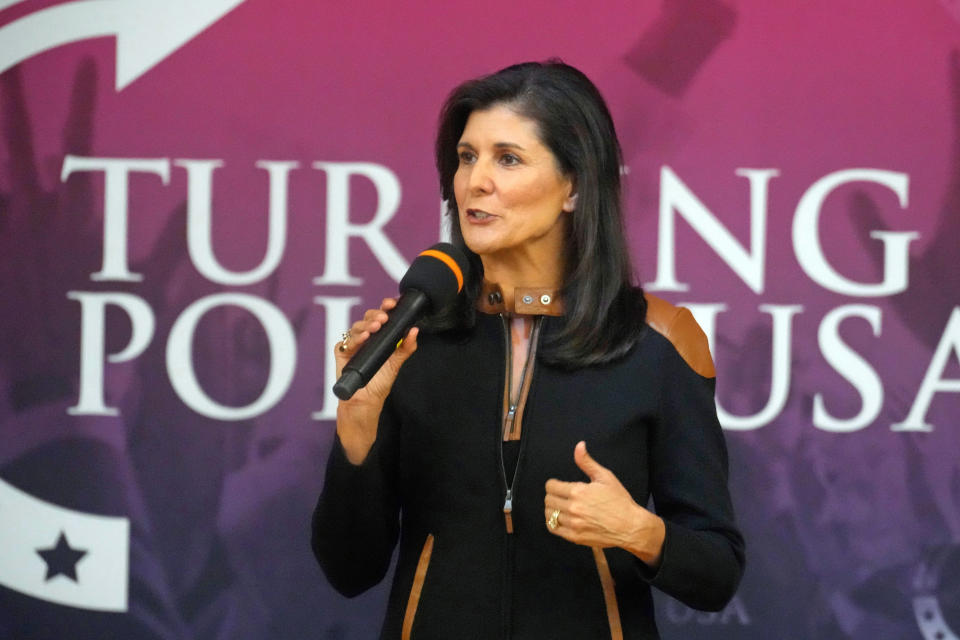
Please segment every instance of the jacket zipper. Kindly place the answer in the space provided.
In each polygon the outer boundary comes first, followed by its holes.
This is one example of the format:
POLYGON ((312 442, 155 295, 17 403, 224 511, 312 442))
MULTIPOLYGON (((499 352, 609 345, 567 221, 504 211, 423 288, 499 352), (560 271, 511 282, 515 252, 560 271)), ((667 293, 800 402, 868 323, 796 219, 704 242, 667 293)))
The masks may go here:
POLYGON ((513 359, 510 321, 505 315, 499 314, 504 325, 506 370, 504 391, 506 403, 506 412, 504 416, 498 448, 500 452, 500 461, 505 493, 503 509, 507 534, 513 534, 512 512, 513 508, 513 491, 519 470, 525 442, 522 438, 512 478, 508 482, 503 453, 503 440, 510 434, 516 433, 522 419, 523 410, 529 393, 533 365, 536 355, 542 318, 538 315, 534 320, 534 324, 531 334, 526 361, 522 370, 520 384, 516 400, 512 398, 513 378, 513 359))
MULTIPOLYGON (((514 529, 512 520, 513 494, 521 462, 526 439, 521 438, 516 465, 512 477, 508 483, 503 452, 503 441, 520 430, 529 391, 543 317, 535 317, 529 344, 527 357, 522 370, 519 388, 516 399, 512 398, 513 380, 513 359, 510 320, 505 315, 500 314, 504 329, 505 343, 505 372, 504 399, 501 404, 505 409, 498 446, 505 497, 503 508, 506 531, 506 560, 503 581, 503 638, 510 638, 512 590, 511 574, 512 570, 513 536, 514 529)), ((614 582, 605 556, 601 548, 593 548, 595 562, 603 593, 612 640, 622 640, 623 636, 614 582)))
POLYGON ((517 416, 522 421, 523 410, 529 391, 528 378, 532 376, 532 365, 535 358, 542 317, 535 317, 527 355, 522 374, 520 388, 516 402, 511 402, 513 362, 512 344, 509 319, 500 313, 504 328, 505 344, 505 374, 504 400, 501 404, 501 409, 506 404, 506 412, 497 436, 497 447, 499 454, 502 480, 505 494, 503 509, 505 521, 505 552, 502 597, 502 638, 509 640, 511 633, 512 603, 512 581, 513 527, 512 515, 513 505, 513 492, 521 463, 526 439, 521 438, 516 464, 512 478, 508 482, 503 454, 503 441, 506 434, 515 433, 515 429, 520 426, 517 416))

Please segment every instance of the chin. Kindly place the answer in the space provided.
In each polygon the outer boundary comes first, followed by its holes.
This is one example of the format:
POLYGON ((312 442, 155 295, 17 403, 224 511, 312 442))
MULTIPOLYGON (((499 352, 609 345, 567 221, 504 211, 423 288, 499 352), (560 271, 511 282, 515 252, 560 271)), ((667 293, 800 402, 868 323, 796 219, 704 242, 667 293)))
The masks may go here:
POLYGON ((466 246, 469 250, 478 255, 484 255, 496 252, 500 248, 498 243, 491 239, 477 238, 474 234, 461 232, 466 246))

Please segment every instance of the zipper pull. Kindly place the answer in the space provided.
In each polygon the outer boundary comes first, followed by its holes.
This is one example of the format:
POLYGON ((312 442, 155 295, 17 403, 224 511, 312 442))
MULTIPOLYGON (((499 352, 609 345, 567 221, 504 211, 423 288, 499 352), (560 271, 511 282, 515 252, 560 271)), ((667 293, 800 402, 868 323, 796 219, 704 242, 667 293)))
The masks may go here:
POLYGON ((513 435, 515 426, 516 405, 511 405, 508 410, 504 419, 504 440, 510 439, 509 436, 513 435))
POLYGON ((512 509, 512 489, 507 490, 503 509, 505 520, 506 530, 508 534, 513 534, 512 509))

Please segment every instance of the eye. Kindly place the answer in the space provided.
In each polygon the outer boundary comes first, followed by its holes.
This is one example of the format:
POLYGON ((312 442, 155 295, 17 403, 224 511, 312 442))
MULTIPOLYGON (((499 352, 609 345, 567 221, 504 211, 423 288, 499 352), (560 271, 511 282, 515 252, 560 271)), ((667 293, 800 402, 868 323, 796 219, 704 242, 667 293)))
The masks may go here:
POLYGON ((476 159, 476 155, 472 151, 466 150, 461 150, 458 155, 461 164, 472 164, 476 159))
POLYGON ((499 158, 502 165, 509 166, 513 166, 521 163, 520 158, 514 154, 510 153, 505 153, 499 158))

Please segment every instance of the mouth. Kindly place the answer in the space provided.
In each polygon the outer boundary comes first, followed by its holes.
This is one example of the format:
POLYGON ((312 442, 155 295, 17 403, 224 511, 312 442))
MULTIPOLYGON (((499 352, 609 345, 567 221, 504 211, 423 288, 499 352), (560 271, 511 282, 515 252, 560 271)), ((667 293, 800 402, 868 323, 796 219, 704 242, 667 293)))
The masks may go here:
POLYGON ((466 214, 467 218, 471 220, 478 221, 485 221, 491 219, 495 217, 494 215, 484 211, 476 209, 467 209, 466 214))

